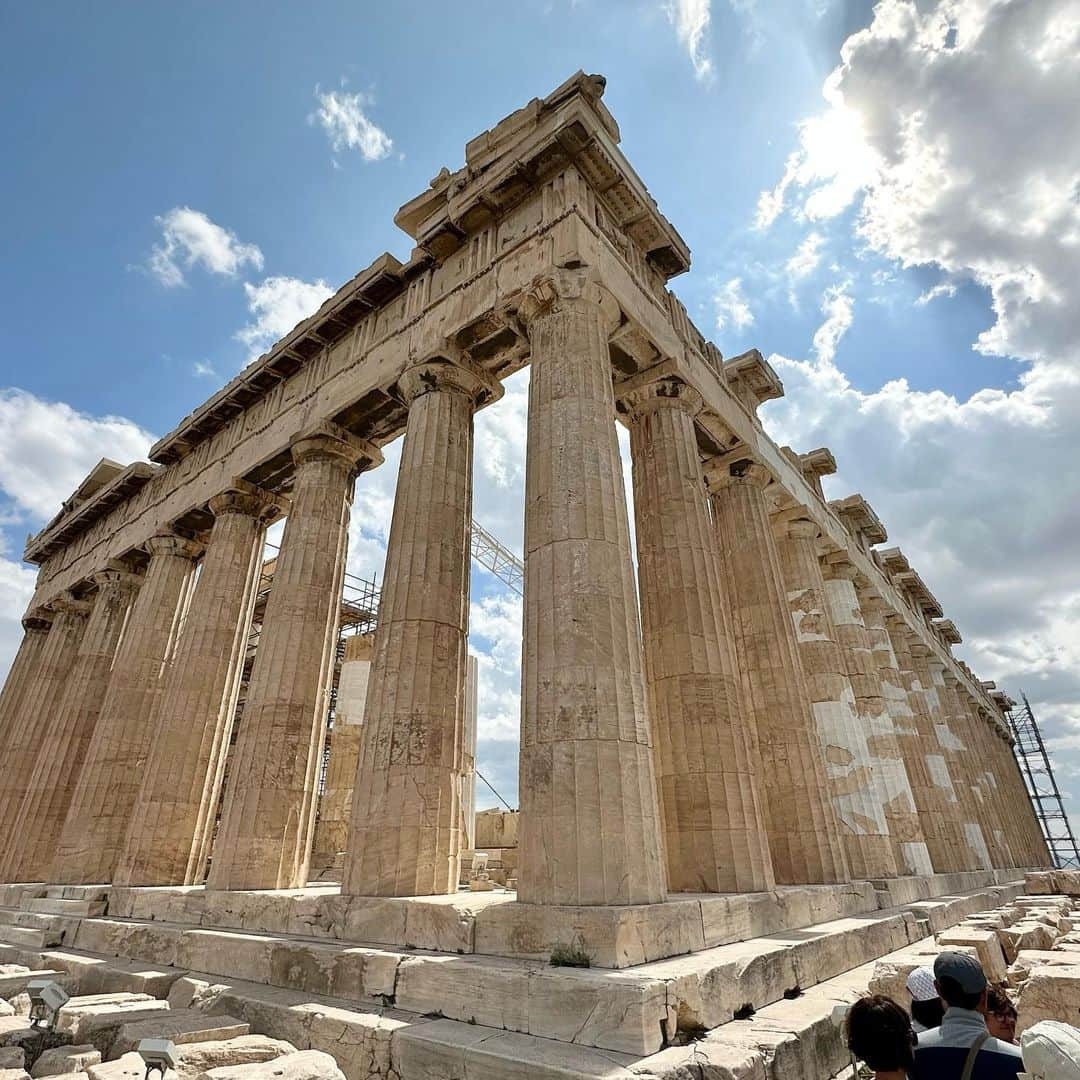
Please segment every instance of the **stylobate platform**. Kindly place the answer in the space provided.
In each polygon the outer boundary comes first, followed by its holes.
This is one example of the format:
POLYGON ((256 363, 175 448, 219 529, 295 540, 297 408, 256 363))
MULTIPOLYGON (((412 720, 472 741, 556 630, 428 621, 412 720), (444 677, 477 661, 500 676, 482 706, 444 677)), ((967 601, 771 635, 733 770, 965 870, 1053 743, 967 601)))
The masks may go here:
POLYGON ((679 899, 667 904, 677 913, 727 903, 729 935, 739 935, 754 919, 811 916, 801 927, 760 929, 749 937, 618 970, 556 966, 545 960, 480 953, 488 918, 528 909, 509 894, 380 901, 343 900, 335 887, 322 886, 282 893, 214 893, 199 889, 112 889, 89 886, 6 886, 0 896, 0 959, 60 973, 83 993, 131 989, 241 1018, 256 1031, 336 1054, 349 1080, 429 1080, 467 1076, 551 1078, 683 1075, 658 1068, 676 1047, 718 1027, 791 999, 828 1000, 808 991, 980 912, 1008 902, 1022 890, 1020 881, 996 884, 991 873, 979 887, 921 900, 916 895, 964 881, 942 877, 889 883, 907 902, 884 907, 891 890, 864 883, 852 887, 779 890, 775 894, 679 899), (357 927, 375 927, 373 911, 381 908, 383 924, 419 938, 400 945, 351 939, 357 927))

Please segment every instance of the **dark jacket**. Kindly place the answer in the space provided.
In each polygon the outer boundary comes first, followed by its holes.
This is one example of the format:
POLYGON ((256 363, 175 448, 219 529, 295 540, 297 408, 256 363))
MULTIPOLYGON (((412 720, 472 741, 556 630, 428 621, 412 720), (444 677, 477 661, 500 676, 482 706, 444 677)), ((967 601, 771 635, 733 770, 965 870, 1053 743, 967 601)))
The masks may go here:
MULTIPOLYGON (((959 1080, 969 1049, 976 1038, 987 1032, 984 1016, 976 1011, 951 1007, 946 1010, 940 1027, 920 1034, 914 1053, 915 1068, 914 1075, 920 1080, 959 1080)), ((972 1080, 1011 1080, 1024 1070, 1019 1047, 990 1037, 982 1046, 975 1063, 972 1080)))

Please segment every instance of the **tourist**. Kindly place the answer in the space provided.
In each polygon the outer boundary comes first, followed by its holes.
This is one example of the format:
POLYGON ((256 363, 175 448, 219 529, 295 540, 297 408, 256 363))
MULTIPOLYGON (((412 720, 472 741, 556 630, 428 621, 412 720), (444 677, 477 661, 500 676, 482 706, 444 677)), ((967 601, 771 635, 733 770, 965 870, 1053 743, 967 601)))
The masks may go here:
POLYGON ((1063 1022, 1047 1020, 1035 1024, 1023 1032, 1020 1040, 1025 1068, 1032 1080, 1080 1080, 1080 1030, 1063 1022))
POLYGON ((943 1016, 945 1007, 937 991, 932 970, 924 965, 912 970, 907 980, 906 986, 912 1000, 911 1006, 912 1028, 918 1034, 939 1027, 943 1016))
POLYGON ((937 990, 946 1007, 940 1027, 920 1035, 914 1054, 915 1066, 919 1080, 1000 1080, 1016 1077, 1024 1070, 1019 1047, 992 1036, 986 1024, 988 981, 977 960, 967 954, 945 951, 936 958, 933 969, 937 990))
POLYGON ((861 997, 851 1005, 847 1015, 847 1037, 848 1047, 853 1056, 865 1062, 874 1072, 874 1080, 908 1080, 912 1062, 912 1052, 916 1037, 905 1009, 884 994, 861 997))
POLYGON ((986 1018, 987 1028, 993 1037, 1008 1043, 1017 1044, 1016 1034, 1017 1010, 1008 996, 1004 984, 995 984, 988 989, 986 1018))

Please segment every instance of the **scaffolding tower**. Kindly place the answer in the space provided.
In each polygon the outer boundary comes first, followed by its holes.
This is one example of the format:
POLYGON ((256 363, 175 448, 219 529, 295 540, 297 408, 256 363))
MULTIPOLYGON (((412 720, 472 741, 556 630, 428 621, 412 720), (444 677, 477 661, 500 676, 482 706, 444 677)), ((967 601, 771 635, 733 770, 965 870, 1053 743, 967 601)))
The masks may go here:
POLYGON ((1080 851, 1068 817, 1039 726, 1026 696, 1021 692, 1022 703, 1013 705, 1007 714, 1015 741, 1014 750, 1054 865, 1059 868, 1080 868, 1080 851))

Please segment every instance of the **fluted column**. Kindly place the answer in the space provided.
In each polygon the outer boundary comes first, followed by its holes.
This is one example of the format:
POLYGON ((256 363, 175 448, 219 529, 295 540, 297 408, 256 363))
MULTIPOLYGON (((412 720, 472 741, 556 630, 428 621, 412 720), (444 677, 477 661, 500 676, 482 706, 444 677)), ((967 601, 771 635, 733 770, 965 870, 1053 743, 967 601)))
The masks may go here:
POLYGON ((21 701, 27 687, 36 675, 53 617, 51 612, 40 610, 25 616, 22 621, 24 635, 8 673, 0 698, 0 746, 6 746, 10 735, 11 726, 19 711, 21 701))
POLYGON ((751 892, 771 889, 774 883, 759 789, 761 782, 755 742, 738 697, 730 634, 724 613, 717 540, 708 513, 693 418, 701 406, 700 396, 688 387, 669 379, 630 391, 622 401, 629 414, 639 579, 648 708, 652 717, 670 890, 700 892, 751 892))
POLYGON ((619 317, 614 301, 582 271, 562 270, 534 286, 522 305, 532 351, 528 422, 525 523, 525 580, 520 769, 521 824, 518 897, 529 903, 597 905, 657 902, 665 899, 665 861, 656 790, 650 725, 646 707, 624 485, 616 433, 608 337, 619 317))
POLYGON ((886 697, 856 588, 856 569, 843 551, 830 554, 821 565, 826 604, 842 665, 853 691, 857 721, 866 743, 868 782, 875 791, 885 819, 893 857, 894 873, 925 872, 909 870, 904 845, 922 840, 913 797, 886 697))
POLYGON ((181 636, 165 680, 158 720, 114 883, 125 885, 194 884, 201 880, 210 843, 236 707, 250 623, 262 560, 266 523, 281 507, 274 498, 245 486, 211 498, 208 506, 215 519, 181 636))
POLYGON ((954 689, 956 681, 937 658, 931 657, 929 663, 930 674, 940 703, 942 719, 937 725, 939 743, 944 749, 958 804, 959 819, 971 869, 989 870, 994 866, 982 826, 978 799, 976 795, 975 750, 969 729, 967 713, 962 708, 954 689))
POLYGON ((332 424, 322 424, 314 433, 301 437, 291 446, 295 469, 289 510, 254 662, 240 730, 226 786, 224 805, 207 884, 212 889, 269 889, 306 885, 316 809, 316 790, 326 731, 328 700, 337 635, 353 488, 358 466, 382 462, 379 450, 332 424))
POLYGON ((1007 831, 1014 866, 1025 867, 1046 865, 1049 861, 1046 845, 1022 774, 1009 738, 997 725, 990 727, 992 752, 995 762, 995 774, 1002 794, 1007 831))
POLYGON ((784 884, 841 882, 847 879, 845 859, 804 673, 800 658, 764 494, 770 476, 761 465, 740 462, 733 466, 713 467, 707 474, 719 539, 725 591, 731 609, 736 657, 746 715, 756 728, 762 770, 766 825, 776 881, 784 884))
POLYGON ((913 635, 902 616, 890 612, 885 615, 902 682, 906 690, 913 723, 899 732, 901 744, 924 835, 935 873, 955 872, 964 868, 961 850, 963 846, 954 806, 950 806, 951 778, 937 738, 926 697, 924 680, 919 678, 912 647, 913 635))
POLYGON ((32 771, 40 750, 43 731, 52 720, 61 701, 85 631, 90 605, 67 594, 50 604, 55 614, 38 662, 21 697, 17 713, 13 716, 0 761, 0 820, 6 828, 13 824, 26 793, 32 771))
POLYGON ((165 676, 176 645, 201 545, 175 535, 153 537, 145 546, 151 557, 113 663, 110 679, 60 837, 50 881, 67 884, 110 883, 119 860, 158 718, 165 676))
POLYGON ((846 855, 849 876, 855 879, 896 877, 896 866, 882 799, 872 777, 873 765, 868 740, 871 732, 858 715, 855 694, 847 674, 825 598, 825 587, 818 554, 819 527, 812 521, 782 517, 775 524, 777 550, 795 636, 821 746, 832 801, 846 855))
POLYGON ((857 589, 857 595, 873 663, 880 681, 883 701, 892 725, 891 740, 882 740, 881 753, 886 760, 899 761, 903 774, 896 779, 897 797, 893 800, 888 812, 890 830, 897 844, 897 864, 902 873, 914 875, 930 875, 934 870, 924 831, 924 819, 929 812, 924 793, 930 782, 918 742, 918 731, 906 684, 900 673, 897 659, 885 620, 888 605, 871 587, 857 589), (920 811, 920 798, 926 808, 920 811))
POLYGON ((1004 790, 997 776, 998 760, 996 743, 1001 739, 993 730, 989 719, 969 692, 961 687, 958 692, 961 703, 967 711, 974 749, 974 770, 977 795, 984 807, 984 834, 990 846, 994 867, 1000 869, 1019 865, 1019 861, 1012 851, 1010 841, 1010 812, 1007 806, 1004 790))
POLYGON ((312 869, 323 869, 340 866, 347 848, 354 786, 359 765, 367 690, 374 647, 374 633, 365 633, 347 637, 341 666, 324 788, 320 799, 312 853, 312 869))
POLYGON ((108 569, 92 576, 97 587, 73 667, 65 678, 65 687, 57 707, 46 717, 39 751, 11 832, 8 849, 0 870, 1 880, 36 881, 48 877, 57 845, 86 757, 86 753, 108 689, 112 664, 131 605, 142 578, 120 569, 108 569))
POLYGON ((955 869, 963 871, 977 870, 980 865, 980 857, 968 842, 967 829, 968 823, 960 793, 961 778, 950 764, 956 741, 949 727, 943 700, 939 692, 941 688, 933 673, 933 652, 923 641, 913 636, 909 644, 913 670, 916 677, 915 686, 924 705, 927 739, 924 747, 931 779, 941 803, 943 818, 941 829, 946 830, 954 847, 955 869))
POLYGON ((353 788, 351 826, 341 889, 344 895, 406 896, 455 893, 459 882, 461 839, 460 793, 464 763, 466 652, 468 618, 474 408, 496 388, 472 369, 441 358, 409 368, 399 381, 399 390, 409 407, 389 539, 358 768, 353 788))

